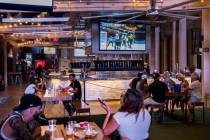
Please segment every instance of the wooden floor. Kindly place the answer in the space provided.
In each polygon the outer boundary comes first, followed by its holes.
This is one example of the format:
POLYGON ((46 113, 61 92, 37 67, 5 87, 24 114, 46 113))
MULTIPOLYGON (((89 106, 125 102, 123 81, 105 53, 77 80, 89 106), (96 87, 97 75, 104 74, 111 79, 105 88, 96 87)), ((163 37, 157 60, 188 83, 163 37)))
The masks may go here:
MULTIPOLYGON (((24 90, 26 87, 26 85, 21 85, 23 86, 17 85, 15 86, 10 86, 4 91, 0 91, 0 98, 3 97, 8 97, 8 98, 4 103, 0 103, 0 120, 1 120, 11 112, 13 107, 17 105, 19 101, 19 100, 23 94, 24 90)), ((51 102, 47 102, 46 105, 45 109, 45 113, 46 117, 60 117, 69 116, 66 114, 68 114, 64 109, 63 104, 61 103, 55 104, 51 102), (63 112, 65 111, 65 113, 63 112)), ((91 101, 87 103, 89 103, 91 110, 91 114, 105 114, 104 110, 101 108, 100 103, 99 103, 96 101, 91 101)), ((119 100, 114 100, 116 101, 108 101, 107 104, 111 107, 113 112, 116 112, 119 107, 119 100)))
MULTIPOLYGON (((23 94, 24 90, 26 87, 26 85, 18 85, 14 86, 10 86, 4 91, 0 91, 0 100, 2 96, 3 97, 8 97, 7 100, 3 103, 0 102, 0 120, 1 120, 8 114, 12 111, 12 108, 18 104, 19 100, 23 94)), ((55 104, 51 102, 47 102, 45 109, 45 115, 48 117, 60 117, 69 116, 66 114, 68 114, 64 109, 63 104, 61 103, 55 104), (63 112, 65 111, 65 113, 63 112)), ((104 110, 102 109, 100 105, 97 101, 94 101, 90 100, 92 101, 88 101, 91 110, 91 114, 105 114, 104 110)), ((120 105, 119 100, 113 100, 111 101, 107 101, 107 103, 111 108, 113 112, 116 112, 118 109, 120 105)), ((97 94, 96 99, 101 95, 106 94, 108 94, 104 91, 105 92, 101 92, 101 94, 97 94)), ((112 90, 107 91, 112 94, 116 92, 116 88, 112 90)), ((210 98, 208 101, 208 107, 210 107, 210 98)), ((109 80, 111 81, 105 81, 106 83, 109 82, 115 82, 117 81, 113 81, 109 80)), ((125 85, 127 83, 119 82, 117 83, 124 83, 121 86, 125 85)), ((93 93, 89 96, 93 96, 94 95, 94 91, 93 93)), ((97 88, 94 88, 94 90, 97 90, 97 88)))

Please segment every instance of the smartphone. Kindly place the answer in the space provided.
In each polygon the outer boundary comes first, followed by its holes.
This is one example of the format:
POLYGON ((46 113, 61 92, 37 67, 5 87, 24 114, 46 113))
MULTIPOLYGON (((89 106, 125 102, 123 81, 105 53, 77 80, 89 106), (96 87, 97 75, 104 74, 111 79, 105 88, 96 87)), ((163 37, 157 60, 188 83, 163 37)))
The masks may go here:
POLYGON ((99 98, 98 97, 98 101, 102 104, 106 106, 107 105, 103 102, 105 101, 103 101, 99 98))

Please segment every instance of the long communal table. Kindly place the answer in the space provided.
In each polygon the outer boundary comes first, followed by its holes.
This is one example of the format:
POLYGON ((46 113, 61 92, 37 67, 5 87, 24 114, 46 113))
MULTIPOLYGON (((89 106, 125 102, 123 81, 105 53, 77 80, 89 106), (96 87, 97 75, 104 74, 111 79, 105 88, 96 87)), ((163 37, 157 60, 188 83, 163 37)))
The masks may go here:
MULTIPOLYGON (((68 91, 62 91, 58 93, 50 93, 46 94, 43 92, 39 92, 35 95, 39 96, 44 104, 44 108, 42 109, 45 109, 45 102, 60 101, 72 101, 73 93, 72 93, 68 91)), ((64 109, 64 117, 65 115, 65 107, 64 109)))
POLYGON ((179 98, 177 97, 182 97, 188 94, 189 93, 183 92, 167 92, 166 94, 166 98, 168 101, 168 109, 172 110, 172 106, 174 99, 179 98))
MULTIPOLYGON (((79 140, 79 138, 75 136, 72 137, 74 138, 67 138, 65 126, 64 128, 64 125, 58 125, 57 124, 56 129, 57 130, 53 131, 53 138, 54 136, 53 140, 79 140)), ((92 126, 92 129, 96 131, 97 133, 97 135, 90 140, 109 140, 111 139, 107 136, 104 136, 104 135, 101 129, 95 122, 89 122, 90 126, 92 126)), ((48 128, 48 126, 41 126, 41 135, 44 135, 46 131, 48 128)), ((80 131, 85 131, 79 128, 78 128, 74 130, 77 132, 80 131)))
POLYGON ((59 93, 50 93, 46 94, 43 92, 38 92, 37 94, 41 99, 43 101, 65 101, 70 100, 71 102, 73 94, 74 93, 63 91, 59 93))

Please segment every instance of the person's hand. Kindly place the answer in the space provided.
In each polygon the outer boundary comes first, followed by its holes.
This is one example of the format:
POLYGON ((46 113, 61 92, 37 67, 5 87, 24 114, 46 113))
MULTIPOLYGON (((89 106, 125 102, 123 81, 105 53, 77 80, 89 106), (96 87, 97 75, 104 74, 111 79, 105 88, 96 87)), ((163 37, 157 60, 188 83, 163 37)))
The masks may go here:
POLYGON ((33 120, 29 122, 28 125, 29 129, 34 137, 39 137, 41 134, 41 130, 40 126, 38 122, 34 120, 33 120))
POLYGON ((34 138, 40 137, 41 135, 41 127, 37 127, 36 130, 35 128, 32 134, 34 138))
POLYGON ((111 113, 111 110, 109 106, 105 104, 104 106, 102 103, 101 107, 107 112, 105 113, 111 113))
POLYGON ((51 133, 49 130, 46 130, 44 135, 41 140, 51 140, 52 136, 51 138, 52 135, 52 131, 51 133))

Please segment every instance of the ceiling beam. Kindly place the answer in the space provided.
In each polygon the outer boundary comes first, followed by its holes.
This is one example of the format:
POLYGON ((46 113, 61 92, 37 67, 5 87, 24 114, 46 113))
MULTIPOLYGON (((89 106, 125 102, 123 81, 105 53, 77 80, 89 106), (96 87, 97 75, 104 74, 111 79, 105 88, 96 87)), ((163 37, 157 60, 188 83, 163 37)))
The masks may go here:
POLYGON ((69 21, 69 17, 46 17, 44 18, 3 18, 2 21, 4 23, 11 23, 26 22, 33 22, 33 23, 37 22, 41 23, 39 22, 47 22, 45 23, 50 22, 65 22, 69 21))

